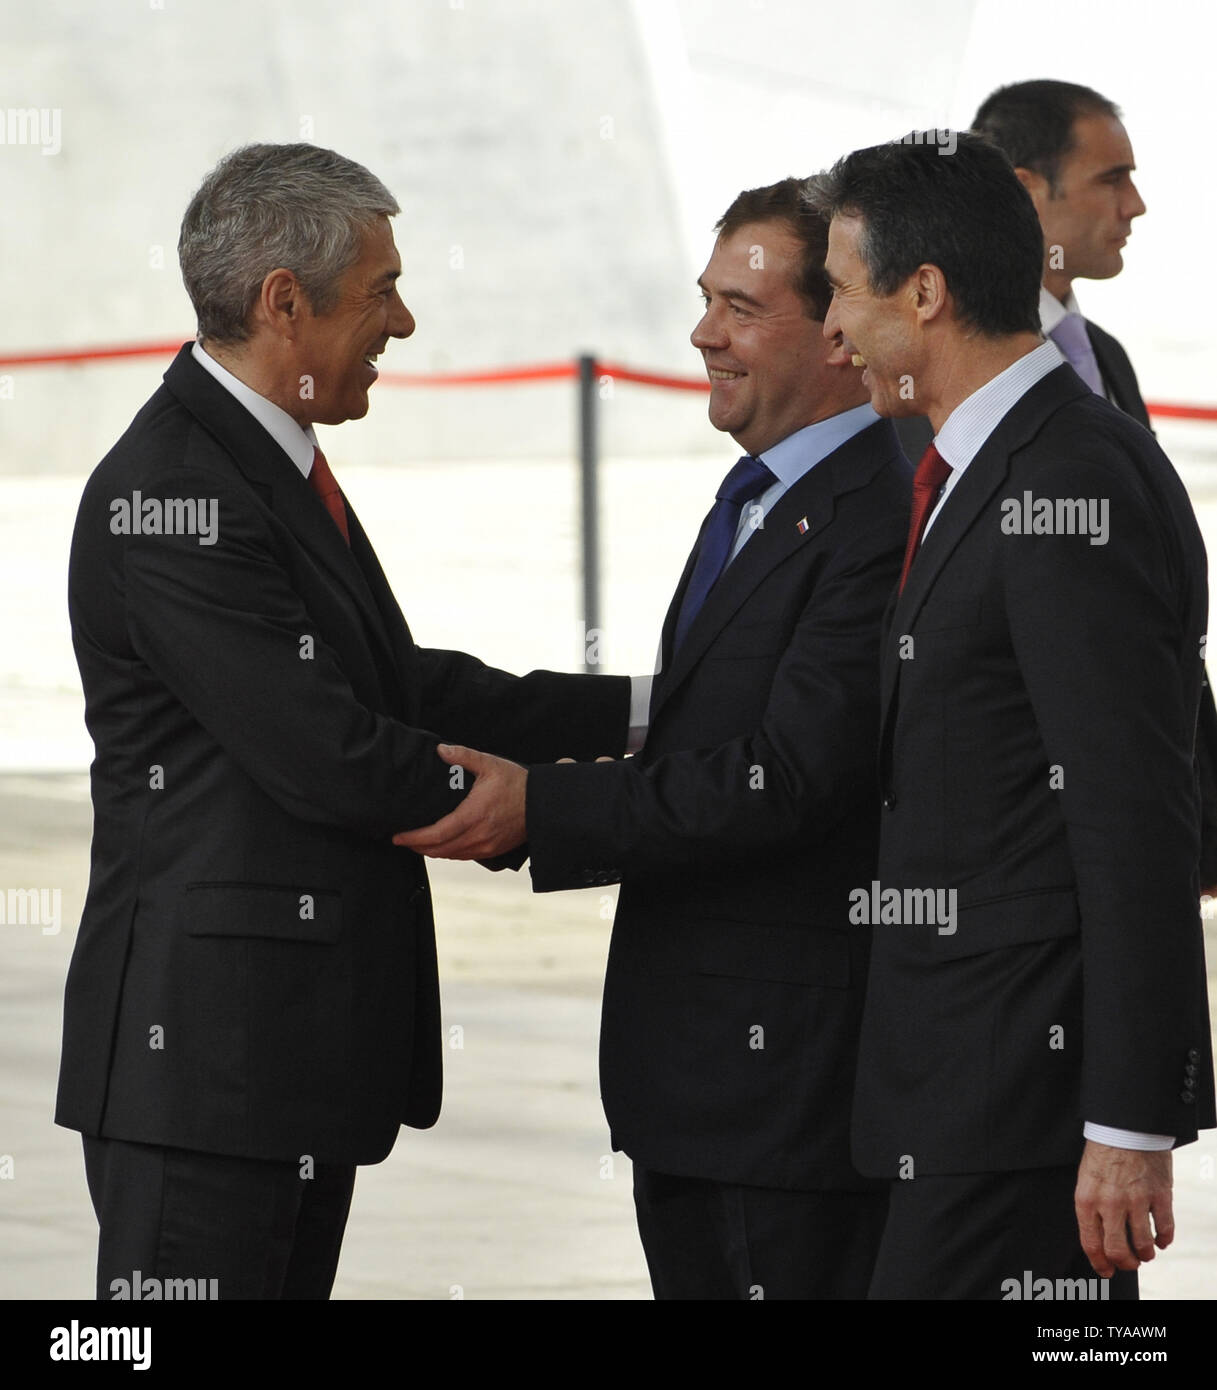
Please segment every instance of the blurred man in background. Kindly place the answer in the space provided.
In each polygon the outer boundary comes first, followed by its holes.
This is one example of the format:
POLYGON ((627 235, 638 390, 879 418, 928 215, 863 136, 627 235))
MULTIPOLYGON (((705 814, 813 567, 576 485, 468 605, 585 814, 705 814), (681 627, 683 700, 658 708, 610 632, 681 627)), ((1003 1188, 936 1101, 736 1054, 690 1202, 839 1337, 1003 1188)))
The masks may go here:
MULTIPOLYGON (((1134 220, 1146 210, 1132 179, 1134 164, 1131 146, 1116 105, 1088 87, 1059 81, 1036 80, 1001 87, 981 104, 972 125, 1006 154, 1034 202, 1044 235, 1044 269, 1039 301, 1040 324, 1091 388, 1098 391, 1148 429, 1149 421, 1132 366, 1119 341, 1082 317, 1071 287, 1075 278, 1109 279, 1123 268, 1122 250, 1134 220)), ((919 458, 932 437, 923 412, 900 420, 896 425, 910 457, 919 458)))
POLYGON ((1134 160, 1131 144, 1116 105, 1088 87, 1059 81, 1041 80, 1002 86, 983 102, 971 124, 1006 154, 1033 201, 1044 234, 1044 266, 1039 308, 1042 332, 1051 337, 1085 382, 1148 429, 1149 419, 1130 360, 1118 341, 1081 315, 1073 288, 1075 279, 1110 279, 1123 269, 1122 253, 1134 220, 1147 210, 1133 181, 1134 160))

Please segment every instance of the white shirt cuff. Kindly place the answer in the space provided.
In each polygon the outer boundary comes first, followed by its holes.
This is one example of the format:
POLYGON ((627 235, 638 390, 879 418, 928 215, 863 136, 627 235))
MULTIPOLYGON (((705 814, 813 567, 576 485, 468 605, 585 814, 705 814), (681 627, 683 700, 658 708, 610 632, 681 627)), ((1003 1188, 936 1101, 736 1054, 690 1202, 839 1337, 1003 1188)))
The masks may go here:
POLYGON ((631 688, 629 719, 629 731, 626 752, 632 754, 640 750, 645 740, 649 722, 649 710, 653 680, 653 675, 630 676, 631 688))
POLYGON ((1143 1151, 1160 1151, 1172 1149, 1176 1136, 1167 1136, 1122 1130, 1092 1123, 1084 1122, 1084 1138, 1113 1147, 1143 1151))

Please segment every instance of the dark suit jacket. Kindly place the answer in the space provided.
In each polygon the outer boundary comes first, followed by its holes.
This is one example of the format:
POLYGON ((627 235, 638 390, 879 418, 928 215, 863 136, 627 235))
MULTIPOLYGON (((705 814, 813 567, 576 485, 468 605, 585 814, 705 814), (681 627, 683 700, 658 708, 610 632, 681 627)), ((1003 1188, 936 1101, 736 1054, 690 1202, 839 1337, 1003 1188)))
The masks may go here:
POLYGON ((87 483, 74 532, 69 584, 72 629, 96 754, 92 769, 94 836, 89 890, 68 979, 57 1122, 89 1134, 260 1158, 370 1163, 388 1154, 400 1124, 432 1125, 440 1107, 441 1053, 434 933, 423 860, 389 841, 394 831, 430 823, 462 798, 434 749, 441 739, 491 749, 521 760, 625 747, 629 682, 540 673, 517 679, 462 654, 416 648, 356 514, 349 512, 350 548, 297 468, 246 410, 192 359, 186 345, 156 392, 87 483), (111 502, 139 494, 145 500, 212 499, 218 504, 218 541, 202 546, 197 535, 113 534, 111 502))
POLYGON ((1088 319, 1086 325, 1088 337, 1110 398, 1117 407, 1147 429, 1151 428, 1148 414, 1132 364, 1120 342, 1088 319))
MULTIPOLYGON (((1203 889, 1217 884, 1217 709, 1209 683, 1205 675, 1197 728, 1196 751, 1201 787, 1200 884, 1203 889)), ((1110 399, 1126 414, 1152 432, 1150 420, 1132 364, 1119 341, 1087 319, 1087 332, 1110 399)), ((908 416, 894 421, 902 448, 914 463, 919 460, 934 434, 929 422, 924 416, 908 416)))
POLYGON ((1196 875, 1198 823, 1193 747, 1207 610, 1205 550, 1184 488, 1155 441, 1062 365, 1034 386, 1005 417, 974 459, 930 529, 887 627, 883 648, 881 782, 884 794, 879 879, 884 889, 934 888, 957 892, 956 929, 896 924, 876 926, 858 1072, 853 1151, 862 1172, 895 1175, 911 1158, 914 1175, 998 1171, 1071 1163, 1081 1153, 1083 1120, 1188 1140, 1213 1120, 1212 1068, 1196 875), (1092 546, 1090 536, 1005 534, 1003 501, 1033 498, 1107 499, 1110 541, 1092 546))
POLYGON ((789 1189, 863 1186, 848 1157, 848 1115, 869 933, 848 923, 848 890, 873 876, 876 851, 875 753, 878 624, 899 570, 907 529, 911 471, 887 422, 877 422, 825 458, 784 495, 725 572, 673 655, 673 631, 696 555, 696 546, 668 612, 645 745, 638 757, 613 764, 532 768, 527 789, 533 884, 539 891, 622 881, 606 978, 601 1037, 601 1085, 614 1145, 642 1165, 667 1173, 789 1189))

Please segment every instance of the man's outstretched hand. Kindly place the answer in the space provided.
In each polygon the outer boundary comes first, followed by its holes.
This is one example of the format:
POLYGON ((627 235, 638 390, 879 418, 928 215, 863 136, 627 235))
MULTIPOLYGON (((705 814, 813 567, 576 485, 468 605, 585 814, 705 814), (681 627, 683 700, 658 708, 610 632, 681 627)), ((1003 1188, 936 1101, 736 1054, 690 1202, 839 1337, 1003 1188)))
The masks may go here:
POLYGON ((463 860, 490 860, 522 845, 526 841, 525 805, 526 767, 471 748, 442 744, 436 750, 444 761, 474 775, 475 783, 457 809, 432 825, 394 835, 393 842, 430 857, 463 860))
POLYGON ((1109 1279, 1116 1268, 1129 1271, 1154 1258, 1155 1246, 1164 1250, 1174 1238, 1172 1207, 1172 1156, 1170 1150, 1146 1152, 1115 1148, 1088 1139, 1080 1166, 1074 1201, 1082 1247, 1098 1275, 1109 1279))

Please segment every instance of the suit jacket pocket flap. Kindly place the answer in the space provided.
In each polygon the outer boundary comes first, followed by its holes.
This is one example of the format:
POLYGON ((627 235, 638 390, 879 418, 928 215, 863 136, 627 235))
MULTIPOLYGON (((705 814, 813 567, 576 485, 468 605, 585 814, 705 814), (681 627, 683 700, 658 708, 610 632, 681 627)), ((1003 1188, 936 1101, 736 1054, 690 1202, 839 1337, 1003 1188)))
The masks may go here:
POLYGON ((1050 940, 1077 934, 1080 928, 1076 896, 1072 889, 1053 889, 1017 895, 959 907, 955 932, 950 935, 937 935, 934 950, 943 959, 956 959, 1014 946, 1050 940))
POLYGON ((923 634, 932 632, 975 627, 981 618, 981 605, 979 600, 974 598, 944 598, 932 593, 927 599, 914 621, 913 628, 914 633, 923 634))
POLYGON ((291 887, 242 883, 200 883, 188 885, 183 896, 180 912, 185 931, 190 935, 248 937, 331 944, 340 938, 342 923, 342 900, 340 892, 303 885, 291 887))

